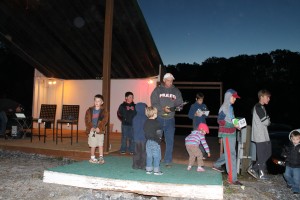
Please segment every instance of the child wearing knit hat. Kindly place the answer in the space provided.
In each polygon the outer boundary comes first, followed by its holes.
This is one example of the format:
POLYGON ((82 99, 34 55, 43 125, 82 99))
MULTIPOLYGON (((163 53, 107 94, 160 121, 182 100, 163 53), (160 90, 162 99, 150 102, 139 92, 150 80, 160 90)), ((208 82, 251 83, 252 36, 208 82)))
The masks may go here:
POLYGON ((198 172, 202 172, 206 170, 203 167, 204 163, 203 162, 203 155, 200 149, 199 148, 200 143, 202 144, 205 150, 208 155, 209 158, 210 156, 210 152, 209 147, 207 143, 204 135, 209 133, 209 129, 207 125, 204 123, 200 123, 197 130, 193 130, 185 139, 185 143, 187 151, 189 155, 189 163, 187 169, 187 170, 191 170, 192 167, 197 157, 197 162, 198 166, 197 170, 198 172))

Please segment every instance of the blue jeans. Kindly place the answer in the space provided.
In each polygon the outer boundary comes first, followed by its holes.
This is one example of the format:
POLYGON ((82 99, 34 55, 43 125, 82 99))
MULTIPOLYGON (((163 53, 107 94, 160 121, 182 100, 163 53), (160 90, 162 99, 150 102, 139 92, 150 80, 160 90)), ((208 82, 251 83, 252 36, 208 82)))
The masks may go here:
POLYGON ((3 111, 1 111, 0 114, 0 124, 1 122, 0 127, 0 135, 5 135, 7 122, 8 120, 5 112, 3 111))
POLYGON ((164 158, 164 162, 165 164, 169 164, 172 162, 172 158, 174 142, 175 126, 175 118, 167 119, 160 117, 159 117, 156 119, 160 122, 163 132, 164 132, 164 136, 166 144, 166 148, 164 158))
POLYGON ((122 125, 121 127, 122 135, 121 142, 121 146, 120 150, 121 152, 125 152, 128 151, 133 153, 134 152, 134 148, 133 131, 133 127, 131 126, 122 125), (128 141, 128 146, 127 143, 127 139, 128 141))
POLYGON ((148 140, 146 143, 146 171, 150 171, 159 172, 160 170, 161 151, 160 145, 156 142, 152 140, 148 140))
POLYGON ((300 168, 293 168, 288 166, 287 165, 284 173, 284 177, 287 183, 287 185, 288 185, 292 187, 292 191, 294 192, 298 192, 299 194, 300 190, 300 168))

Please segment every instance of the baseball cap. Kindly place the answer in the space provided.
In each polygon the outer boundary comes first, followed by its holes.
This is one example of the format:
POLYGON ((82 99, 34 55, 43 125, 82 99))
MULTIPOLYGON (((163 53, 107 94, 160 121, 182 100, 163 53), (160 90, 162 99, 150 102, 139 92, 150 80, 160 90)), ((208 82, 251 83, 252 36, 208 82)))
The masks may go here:
POLYGON ((240 97, 237 93, 238 92, 233 93, 232 96, 236 98, 240 98, 240 97))
POLYGON ((240 97, 235 90, 231 89, 229 89, 225 92, 227 93, 227 92, 231 93, 233 97, 237 98, 241 98, 240 97))
POLYGON ((198 130, 203 130, 207 133, 209 133, 209 129, 207 125, 208 124, 202 123, 200 123, 198 127, 198 130))
POLYGON ((173 78, 171 79, 175 80, 174 76, 170 73, 166 73, 163 78, 164 79, 173 78))

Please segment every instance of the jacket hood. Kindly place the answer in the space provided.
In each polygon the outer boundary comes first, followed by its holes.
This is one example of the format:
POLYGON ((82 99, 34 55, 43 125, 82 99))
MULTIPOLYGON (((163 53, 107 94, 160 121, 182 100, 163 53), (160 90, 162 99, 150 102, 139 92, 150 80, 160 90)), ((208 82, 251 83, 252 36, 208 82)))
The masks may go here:
POLYGON ((300 129, 296 129, 292 130, 289 134, 289 139, 292 143, 291 137, 291 133, 294 131, 296 131, 300 132, 300 129))
POLYGON ((135 107, 137 114, 138 115, 143 115, 144 117, 145 113, 145 109, 147 106, 145 103, 141 102, 140 102, 136 104, 135 107))

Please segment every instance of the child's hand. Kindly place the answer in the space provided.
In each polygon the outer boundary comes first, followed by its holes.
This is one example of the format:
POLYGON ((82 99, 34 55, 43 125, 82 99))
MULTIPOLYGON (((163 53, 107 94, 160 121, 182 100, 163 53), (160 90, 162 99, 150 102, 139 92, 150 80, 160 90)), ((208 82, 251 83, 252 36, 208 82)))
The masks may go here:
POLYGON ((200 117, 204 114, 200 111, 196 111, 195 113, 195 117, 196 116, 200 117))
POLYGON ((211 154, 209 153, 207 153, 209 158, 210 156, 211 158, 211 154))
POLYGON ((240 130, 242 129, 238 126, 240 125, 234 125, 235 128, 239 130, 240 130))

